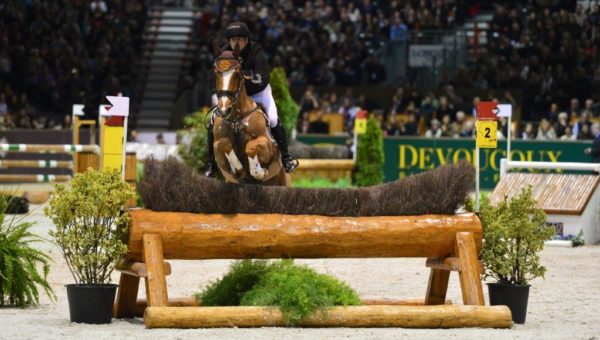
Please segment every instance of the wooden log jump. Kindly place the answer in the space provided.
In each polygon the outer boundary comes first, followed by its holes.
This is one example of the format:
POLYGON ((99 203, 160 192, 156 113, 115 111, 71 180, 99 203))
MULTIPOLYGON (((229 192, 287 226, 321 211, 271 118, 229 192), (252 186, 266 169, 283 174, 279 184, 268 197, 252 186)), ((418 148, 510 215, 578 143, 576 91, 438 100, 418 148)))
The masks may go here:
POLYGON ((46 152, 65 153, 86 152, 90 152, 99 153, 100 149, 98 145, 86 145, 64 144, 0 144, 0 151, 13 152, 46 152))
POLYGON ((251 327, 284 325, 280 314, 271 308, 219 307, 170 307, 166 282, 169 267, 165 266, 164 259, 334 258, 401 257, 422 257, 428 259, 427 265, 432 268, 423 306, 378 305, 349 307, 335 307, 327 310, 327 319, 317 313, 300 324, 315 327, 344 326, 351 327, 391 326, 406 327, 508 327, 512 325, 510 311, 501 307, 485 307, 480 276, 481 268, 477 258, 482 239, 482 228, 479 219, 474 214, 407 216, 354 217, 333 217, 302 215, 234 215, 158 212, 142 209, 131 209, 127 263, 140 263, 137 270, 122 271, 114 317, 134 317, 136 312, 140 276, 145 278, 147 297, 145 321, 147 327, 251 327), (465 306, 431 306, 445 304, 450 271, 459 271, 463 302, 465 306), (145 277, 141 274, 141 263, 145 265, 145 277))
MULTIPOLYGON (((339 307, 328 307, 325 313, 318 311, 300 321, 299 325, 306 327, 391 327, 414 328, 451 328, 474 327, 505 328, 512 327, 511 313, 507 306, 474 306, 452 305, 426 306, 408 306, 369 305, 365 306, 339 307)), ((236 327, 281 327, 286 325, 283 315, 278 309, 270 307, 242 307, 148 307, 144 314, 144 322, 147 328, 191 328, 236 327)))
MULTIPOLYGON (((426 304, 423 299, 402 299, 368 298, 362 298, 361 301, 363 305, 376 305, 399 306, 422 306, 426 304)), ((195 307, 203 305, 193 297, 185 297, 183 298, 174 298, 168 300, 168 307, 195 307)), ((147 307, 147 301, 144 299, 138 299, 136 303, 136 308, 135 317, 143 317, 147 307)), ((446 300, 444 304, 447 305, 452 305, 452 300, 446 300)))
POLYGON ((66 168, 73 169, 73 161, 42 160, 0 160, 0 168, 66 168))

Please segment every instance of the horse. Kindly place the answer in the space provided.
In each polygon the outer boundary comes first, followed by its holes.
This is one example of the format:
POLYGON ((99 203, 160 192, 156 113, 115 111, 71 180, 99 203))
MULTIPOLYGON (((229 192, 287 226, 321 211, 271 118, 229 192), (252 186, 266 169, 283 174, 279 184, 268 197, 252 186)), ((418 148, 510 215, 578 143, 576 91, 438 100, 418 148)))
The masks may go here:
POLYGON ((214 65, 215 85, 218 102, 214 109, 215 114, 213 130, 215 159, 220 171, 227 182, 269 185, 290 186, 291 181, 282 164, 281 154, 268 128, 268 120, 264 111, 251 97, 246 94, 244 78, 239 57, 239 50, 236 45, 234 51, 224 51, 216 59, 214 65))

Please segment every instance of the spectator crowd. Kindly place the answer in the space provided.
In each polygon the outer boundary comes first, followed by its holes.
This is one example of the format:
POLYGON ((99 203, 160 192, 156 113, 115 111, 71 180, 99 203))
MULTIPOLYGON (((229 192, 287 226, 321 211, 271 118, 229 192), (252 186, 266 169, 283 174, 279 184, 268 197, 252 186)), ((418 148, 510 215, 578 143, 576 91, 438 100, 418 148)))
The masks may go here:
MULTIPOLYGON (((365 110, 374 115, 379 121, 385 136, 422 136, 430 138, 448 137, 459 138, 475 138, 476 107, 481 100, 494 101, 515 106, 516 101, 509 91, 505 91, 501 96, 495 96, 493 92, 484 97, 474 96, 469 102, 457 93, 452 85, 448 85, 437 94, 432 92, 421 93, 415 90, 405 90, 402 86, 396 90, 388 107, 381 107, 367 100, 363 94, 356 98, 350 89, 341 97, 334 93, 317 94, 313 87, 309 86, 302 96, 300 102, 301 113, 297 128, 300 133, 330 133, 327 116, 341 115, 345 134, 352 132, 354 119, 358 111, 365 110)), ((539 121, 516 121, 512 131, 512 137, 530 140, 593 140, 592 123, 600 123, 599 104, 589 97, 582 103, 576 98, 572 98, 568 107, 559 107, 557 103, 552 103, 549 110, 550 114, 539 121)), ((506 138, 508 133, 508 119, 502 118, 498 123, 498 139, 506 138)))
POLYGON ((203 1, 199 3, 200 13, 196 19, 195 39, 199 50, 191 74, 194 79, 207 79, 208 72, 212 72, 212 42, 216 40, 220 44, 225 44, 220 29, 233 21, 241 20, 247 23, 252 33, 252 38, 263 46, 271 65, 284 67, 291 85, 353 86, 359 83, 379 84, 386 80, 386 71, 375 54, 391 40, 409 42, 411 30, 426 29, 451 29, 464 20, 466 6, 459 6, 472 1, 443 0, 391 1, 373 1, 369 0, 351 1, 344 0, 330 1, 321 0, 303 1, 284 0, 280 1, 203 1))
POLYGON ((144 0, 120 1, 106 1, 102 0, 82 1, 61 0, 51 1, 31 1, 3 0, 0 6, 0 128, 56 128, 68 126, 70 118, 62 118, 71 113, 72 103, 86 104, 86 110, 96 111, 105 95, 121 93, 130 96, 135 75, 132 71, 141 49, 141 42, 145 21, 146 8, 144 0))
MULTIPOLYGON (((324 114, 333 113, 343 116, 344 129, 350 130, 355 113, 362 108, 376 115, 387 135, 410 135, 472 137, 474 108, 479 100, 496 100, 519 107, 521 121, 517 136, 530 139, 589 139, 590 125, 598 118, 600 105, 600 8, 598 2, 569 0, 540 1, 536 0, 490 2, 473 0, 396 0, 392 1, 350 0, 284 0, 280 1, 196 0, 192 44, 195 51, 188 74, 180 86, 206 85, 214 60, 213 43, 225 44, 222 28, 232 21, 241 20, 247 23, 254 39, 263 46, 270 64, 285 68, 291 87, 305 88, 300 104, 302 112, 298 127, 299 132, 326 132, 327 126, 321 121, 324 114), (484 10, 494 14, 489 24, 486 43, 476 47, 469 63, 437 88, 413 90, 412 84, 399 84, 390 103, 377 102, 361 93, 346 92, 342 95, 333 88, 380 85, 389 80, 378 55, 391 43, 397 42, 410 44, 422 29, 452 30, 460 27, 465 20, 484 10), (481 96, 463 95, 468 88, 490 94, 481 96), (317 112, 317 122, 311 122, 309 112, 317 112)), ((0 128, 46 128, 69 126, 68 118, 63 119, 74 103, 85 103, 87 108, 97 108, 105 95, 119 92, 132 97, 135 77, 135 65, 139 58, 146 15, 151 0, 24 1, 7 0, 0 3, 0 128)), ((506 134, 507 124, 502 122, 500 130, 506 134)))

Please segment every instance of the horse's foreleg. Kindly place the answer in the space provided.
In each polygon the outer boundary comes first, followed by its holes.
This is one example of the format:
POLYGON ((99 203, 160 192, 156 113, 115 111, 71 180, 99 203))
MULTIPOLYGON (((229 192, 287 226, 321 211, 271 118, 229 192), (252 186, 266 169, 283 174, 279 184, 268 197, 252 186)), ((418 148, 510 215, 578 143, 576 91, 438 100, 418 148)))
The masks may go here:
POLYGON ((266 136, 261 136, 248 142, 246 146, 246 153, 248 157, 249 165, 249 169, 251 176, 258 180, 263 180, 268 174, 268 170, 260 164, 267 164, 273 158, 272 145, 266 136))
POLYGON ((234 151, 231 142, 226 138, 221 138, 214 143, 215 157, 218 165, 221 169, 223 171, 229 167, 232 174, 236 174, 244 168, 234 151))

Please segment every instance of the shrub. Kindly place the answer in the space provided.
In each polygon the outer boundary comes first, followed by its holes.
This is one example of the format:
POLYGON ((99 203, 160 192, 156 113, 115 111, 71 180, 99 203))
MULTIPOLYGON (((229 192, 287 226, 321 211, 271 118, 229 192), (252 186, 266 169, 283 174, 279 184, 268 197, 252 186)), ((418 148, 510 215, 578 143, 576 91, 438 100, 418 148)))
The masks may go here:
POLYGON ((532 196, 532 187, 525 188, 517 195, 510 199, 506 198, 496 206, 492 206, 487 198, 481 199, 480 212, 480 217, 483 227, 483 244, 481 252, 481 257, 485 270, 484 277, 490 277, 502 284, 510 284, 525 285, 531 280, 537 277, 543 277, 547 269, 540 264, 539 251, 543 250, 544 242, 552 238, 555 229, 546 225, 546 216, 543 210, 535 208, 536 202, 532 196))
POLYGON ((384 178, 383 171, 384 158, 383 145, 383 135, 378 122, 374 117, 368 118, 366 132, 358 137, 358 141, 356 163, 356 172, 354 178, 354 184, 358 186, 369 186, 382 183, 384 178))
POLYGON ((211 306, 239 306, 244 294, 252 289, 272 266, 265 260, 257 260, 253 261, 247 260, 233 262, 230 271, 222 278, 210 284, 202 293, 198 293, 194 295, 198 301, 201 301, 202 305, 211 306))
POLYGON ((270 83, 272 90, 273 97, 275 101, 278 112, 278 116, 285 128, 288 138, 290 138, 292 130, 295 129, 299 113, 299 107, 292 97, 289 91, 289 85, 283 68, 279 67, 275 67, 270 74, 270 83))
POLYGON ((86 172, 77 174, 71 181, 69 187, 59 184, 55 185, 54 194, 44 212, 54 223, 56 229, 49 232, 61 249, 68 266, 77 284, 85 284, 89 285, 106 284, 110 282, 110 275, 117 260, 127 252, 127 245, 123 242, 125 238, 129 216, 125 207, 127 201, 136 196, 132 188, 121 179, 121 173, 117 170, 108 170, 98 171, 89 168, 86 172))
POLYGON ((207 161, 207 149, 208 131, 207 127, 209 116, 207 112, 199 111, 191 115, 185 116, 183 121, 186 129, 182 130, 178 132, 181 136, 182 143, 178 144, 178 152, 184 162, 193 168, 199 173, 203 173, 206 161, 207 161))
POLYGON ((287 324, 296 324, 306 316, 319 309, 324 311, 323 307, 339 305, 360 305, 361 301, 355 291, 346 284, 330 276, 317 273, 308 267, 295 265, 291 260, 286 260, 273 262, 244 260, 233 264, 231 271, 222 279, 212 284, 202 293, 195 296, 201 300, 203 305, 234 305, 257 306, 278 306, 282 312, 287 324))
POLYGON ((41 237, 32 233, 30 229, 34 224, 30 222, 23 222, 21 218, 5 216, 9 204, 8 197, 0 193, 0 306, 15 306, 22 307, 39 304, 39 297, 38 286, 42 287, 49 298, 54 301, 55 296, 47 280, 50 267, 50 257, 41 251, 34 248, 33 244, 44 241, 41 237), (41 274, 38 269, 41 265, 41 274))

